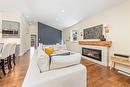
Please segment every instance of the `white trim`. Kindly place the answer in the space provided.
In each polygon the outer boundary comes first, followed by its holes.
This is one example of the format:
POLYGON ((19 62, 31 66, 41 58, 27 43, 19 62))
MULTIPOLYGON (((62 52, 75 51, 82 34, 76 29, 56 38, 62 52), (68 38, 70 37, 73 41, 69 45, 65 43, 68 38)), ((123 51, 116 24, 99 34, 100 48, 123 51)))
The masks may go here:
POLYGON ((109 65, 109 48, 107 47, 99 46, 95 46, 85 45, 81 45, 80 47, 80 51, 82 54, 82 47, 94 49, 102 50, 102 61, 100 61, 93 59, 90 58, 85 56, 81 56, 85 59, 87 59, 94 62, 102 65, 107 66, 109 65))

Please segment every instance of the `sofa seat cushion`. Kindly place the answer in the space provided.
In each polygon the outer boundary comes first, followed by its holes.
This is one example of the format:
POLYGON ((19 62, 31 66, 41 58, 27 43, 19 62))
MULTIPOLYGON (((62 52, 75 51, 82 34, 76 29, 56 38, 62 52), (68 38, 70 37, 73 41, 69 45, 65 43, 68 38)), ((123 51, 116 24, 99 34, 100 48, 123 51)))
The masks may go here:
POLYGON ((60 45, 56 44, 58 45, 53 45, 53 49, 56 51, 65 50, 67 50, 65 43, 64 45, 60 45))
POLYGON ((72 53, 69 55, 55 55, 51 57, 51 60, 50 69, 53 69, 62 68, 74 65, 79 64, 81 59, 81 54, 79 53, 72 53))

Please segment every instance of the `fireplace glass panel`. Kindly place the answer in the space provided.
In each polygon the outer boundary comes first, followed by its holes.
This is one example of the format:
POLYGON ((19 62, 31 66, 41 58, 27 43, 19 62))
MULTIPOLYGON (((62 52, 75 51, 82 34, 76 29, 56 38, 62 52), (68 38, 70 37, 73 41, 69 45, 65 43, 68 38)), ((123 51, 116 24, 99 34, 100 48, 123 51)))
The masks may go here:
POLYGON ((102 61, 102 51, 97 49, 84 48, 82 48, 82 55, 96 60, 101 61, 102 61))

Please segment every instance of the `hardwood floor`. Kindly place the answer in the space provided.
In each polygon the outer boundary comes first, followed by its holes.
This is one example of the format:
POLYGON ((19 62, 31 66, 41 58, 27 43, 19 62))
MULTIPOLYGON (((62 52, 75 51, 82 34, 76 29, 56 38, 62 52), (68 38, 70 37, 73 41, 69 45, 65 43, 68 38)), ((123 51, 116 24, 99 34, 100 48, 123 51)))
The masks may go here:
POLYGON ((88 82, 88 87, 130 87, 130 77, 117 73, 117 71, 113 69, 112 70, 111 72, 109 69, 110 68, 107 68, 98 64, 94 63, 84 59, 82 59, 81 63, 87 67, 87 72, 88 80, 87 84, 88 82))
MULTIPOLYGON (((125 76, 121 74, 117 73, 117 71, 115 70, 110 71, 109 69, 105 67, 94 63, 87 60, 82 60, 81 63, 85 65, 87 68, 87 80, 88 78, 87 82, 88 86, 86 87, 130 87, 130 77, 125 76)), ((4 73, 0 72, 1 79, 0 77, 0 87, 21 87, 21 84, 25 76, 29 63, 30 56, 29 52, 23 56, 22 57, 17 59, 16 64, 16 65, 12 71, 11 69, 11 73, 10 71, 6 76, 3 76, 3 74, 4 73)))
POLYGON ((21 84, 25 76, 29 63, 29 61, 30 57, 29 52, 27 53, 23 56, 19 58, 17 58, 15 67, 13 67, 13 68, 10 72, 7 70, 6 69, 7 74, 5 77, 1 71, 0 73, 0 78, 1 76, 0 81, 0 87, 21 87, 21 84))

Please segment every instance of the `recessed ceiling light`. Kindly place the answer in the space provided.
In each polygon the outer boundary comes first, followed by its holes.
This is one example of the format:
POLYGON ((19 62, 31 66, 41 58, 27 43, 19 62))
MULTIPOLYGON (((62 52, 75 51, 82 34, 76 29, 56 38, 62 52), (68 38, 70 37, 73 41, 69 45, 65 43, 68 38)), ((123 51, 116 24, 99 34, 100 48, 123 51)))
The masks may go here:
POLYGON ((60 19, 56 18, 56 22, 57 21, 60 19))
POLYGON ((29 16, 26 16, 26 18, 29 18, 29 16))
POLYGON ((66 11, 62 10, 60 11, 63 13, 66 11))

